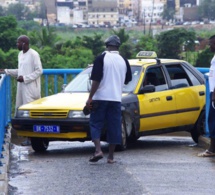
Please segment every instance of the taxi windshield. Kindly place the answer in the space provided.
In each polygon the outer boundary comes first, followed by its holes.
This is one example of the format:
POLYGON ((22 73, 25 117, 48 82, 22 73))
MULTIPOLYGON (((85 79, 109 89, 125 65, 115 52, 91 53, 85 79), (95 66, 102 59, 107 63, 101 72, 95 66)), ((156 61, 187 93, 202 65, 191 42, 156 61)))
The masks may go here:
MULTIPOLYGON (((85 92, 85 93, 90 91, 91 87, 91 83, 92 81, 90 79, 92 68, 93 67, 89 67, 79 74, 65 87, 64 92, 85 92)), ((132 76, 132 81, 131 81, 126 85, 124 85, 123 89, 123 93, 125 93, 132 92, 135 88, 140 76, 141 68, 140 66, 131 66, 132 76)))

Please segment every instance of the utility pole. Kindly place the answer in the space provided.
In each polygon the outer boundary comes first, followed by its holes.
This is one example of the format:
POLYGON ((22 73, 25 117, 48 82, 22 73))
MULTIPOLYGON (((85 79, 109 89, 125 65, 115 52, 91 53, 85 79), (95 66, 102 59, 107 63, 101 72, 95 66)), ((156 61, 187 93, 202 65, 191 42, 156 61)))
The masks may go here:
POLYGON ((151 34, 152 29, 151 28, 153 27, 151 27, 153 19, 154 9, 154 0, 153 0, 152 7, 152 9, 150 21, 149 32, 149 37, 151 34))
POLYGON ((146 34, 146 30, 145 17, 145 8, 143 8, 143 18, 144 32, 144 36, 146 34))

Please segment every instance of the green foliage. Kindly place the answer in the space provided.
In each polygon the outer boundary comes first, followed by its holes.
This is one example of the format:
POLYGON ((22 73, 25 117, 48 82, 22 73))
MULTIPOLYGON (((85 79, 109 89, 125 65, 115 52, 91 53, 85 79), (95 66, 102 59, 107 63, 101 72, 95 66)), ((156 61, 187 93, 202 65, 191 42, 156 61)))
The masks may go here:
POLYGON ((18 27, 26 30, 27 31, 33 31, 34 30, 39 31, 41 28, 39 23, 32 20, 28 21, 24 20, 25 21, 18 21, 18 27))
POLYGON ((9 5, 7 11, 7 15, 11 15, 15 16, 17 20, 24 20, 26 17, 28 13, 29 12, 30 12, 29 8, 23 4, 21 3, 12 3, 10 4, 9 5))
POLYGON ((3 52, 0 48, 0 69, 4 69, 5 68, 4 65, 6 57, 4 51, 3 52))
POLYGON ((16 49, 10 49, 8 52, 7 51, 5 56, 6 58, 5 64, 6 68, 11 69, 16 69, 18 66, 18 56, 17 58, 19 51, 16 49))
POLYGON ((28 34, 30 38, 31 42, 32 45, 36 45, 39 49, 40 48, 47 46, 54 47, 55 43, 60 39, 56 34, 53 28, 46 28, 45 27, 41 28, 39 31, 35 30, 28 33, 30 34, 28 34))
POLYGON ((14 68, 16 69, 18 64, 18 60, 17 56, 19 51, 14 49, 11 49, 7 52, 5 52, 0 49, 0 69, 14 69, 14 68))
POLYGON ((5 10, 1 5, 0 7, 0 16, 5 16, 6 15, 5 10))
POLYGON ((131 43, 125 42, 127 43, 122 43, 122 45, 120 47, 119 51, 122 56, 127 59, 131 59, 132 57, 134 52, 133 51, 133 47, 131 43))
POLYGON ((0 47, 3 51, 7 51, 12 48, 16 48, 16 41, 20 34, 24 34, 25 31, 21 30, 22 29, 17 28, 17 23, 15 17, 11 16, 7 16, 5 17, 0 17, 0 47))
POLYGON ((215 0, 206 0, 202 1, 199 7, 199 12, 200 18, 207 18, 209 20, 213 19, 214 21, 215 17, 215 11, 214 13, 215 7, 215 0))
POLYGON ((102 34, 100 34, 94 33, 94 36, 91 37, 87 36, 83 36, 83 46, 91 50, 92 50, 92 52, 94 56, 95 57, 101 53, 104 49, 104 42, 102 40, 102 34))
POLYGON ((145 35, 144 37, 143 35, 137 43, 135 47, 136 54, 135 55, 140 51, 153 51, 157 52, 157 40, 152 37, 148 35, 145 35))
POLYGON ((197 60, 196 61, 196 67, 210 67, 210 63, 212 58, 213 58, 214 54, 211 52, 209 48, 207 48, 201 52, 198 56, 197 60))
POLYGON ((178 28, 176 29, 175 29, 163 32, 157 36, 157 40, 158 44, 157 46, 158 50, 158 55, 159 57, 168 58, 173 58, 178 59, 180 58, 180 54, 182 51, 184 46, 186 50, 193 51, 195 47, 195 44, 196 36, 194 31, 189 31, 183 28, 178 28))
POLYGON ((129 35, 126 33, 124 28, 122 28, 120 29, 118 31, 114 30, 111 30, 114 32, 112 33, 116 35, 120 38, 121 44, 122 44, 128 41, 129 39, 129 35))

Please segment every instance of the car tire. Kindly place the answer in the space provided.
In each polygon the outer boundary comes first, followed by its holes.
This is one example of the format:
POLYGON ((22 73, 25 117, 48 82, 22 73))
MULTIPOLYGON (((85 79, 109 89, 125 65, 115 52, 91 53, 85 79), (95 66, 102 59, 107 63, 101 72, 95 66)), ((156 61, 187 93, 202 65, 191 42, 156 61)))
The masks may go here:
POLYGON ((195 128, 192 128, 190 132, 191 134, 191 136, 194 142, 198 143, 199 139, 200 136, 205 134, 205 119, 206 121, 205 111, 202 111, 194 127, 195 128))
POLYGON ((116 151, 123 151, 127 149, 127 134, 125 120, 123 116, 121 121, 122 131, 122 140, 121 144, 117 145, 116 146, 116 151))
POLYGON ((49 145, 49 140, 44 138, 31 138, 31 145, 34 151, 37 152, 42 152, 46 151, 49 145))

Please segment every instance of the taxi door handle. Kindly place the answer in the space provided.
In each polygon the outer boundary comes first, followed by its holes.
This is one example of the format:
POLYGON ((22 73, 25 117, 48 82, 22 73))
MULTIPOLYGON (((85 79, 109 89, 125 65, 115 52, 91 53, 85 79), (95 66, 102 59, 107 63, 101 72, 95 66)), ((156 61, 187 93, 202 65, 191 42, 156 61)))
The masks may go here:
POLYGON ((172 96, 167 96, 166 99, 168 101, 173 99, 172 96))
POLYGON ((200 91, 199 94, 201 96, 205 95, 205 92, 204 91, 200 91))

